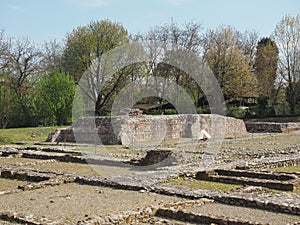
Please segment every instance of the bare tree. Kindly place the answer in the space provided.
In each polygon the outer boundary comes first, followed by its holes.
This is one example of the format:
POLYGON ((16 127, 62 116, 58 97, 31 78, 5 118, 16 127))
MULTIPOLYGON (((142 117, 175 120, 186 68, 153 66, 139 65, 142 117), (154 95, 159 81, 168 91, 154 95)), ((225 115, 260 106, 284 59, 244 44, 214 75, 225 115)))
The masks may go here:
POLYGON ((6 64, 5 57, 7 49, 7 44, 8 44, 5 38, 4 30, 2 30, 4 29, 0 30, 0 72, 2 72, 2 71, 6 66, 6 64))
POLYGON ((23 93, 25 93, 28 87, 26 83, 35 79, 34 75, 36 75, 41 71, 41 67, 42 55, 36 44, 32 42, 27 38, 23 39, 18 39, 10 38, 8 41, 8 47, 6 52, 4 58, 9 75, 11 81, 12 87, 15 91, 18 97, 18 98, 22 98, 23 93))
MULTIPOLYGON (((138 40, 144 41, 145 48, 147 52, 149 57, 148 74, 158 78, 158 82, 162 82, 161 81, 162 76, 165 80, 172 80, 176 83, 182 87, 187 88, 194 87, 194 85, 191 85, 192 79, 189 78, 189 75, 179 69, 165 63, 162 63, 162 61, 166 61, 175 60, 170 58, 176 55, 186 55, 184 54, 179 54, 182 53, 183 49, 194 52, 195 54, 200 55, 202 48, 202 24, 193 22, 186 23, 182 25, 179 25, 172 20, 171 23, 159 26, 154 27, 148 32, 144 35, 140 36, 138 40)), ((157 84, 156 86, 160 90, 157 92, 165 92, 167 81, 163 84, 157 84)), ((163 93, 157 93, 157 96, 163 96, 163 93)))
POLYGON ((10 108, 11 97, 10 96, 10 91, 7 87, 7 77, 5 71, 6 66, 5 57, 4 57, 6 53, 7 47, 7 43, 5 39, 4 30, 0 30, 0 127, 3 128, 7 127, 8 123, 8 119, 10 108))
POLYGON ((287 100, 290 106, 290 112, 294 115, 298 96, 299 98, 300 93, 299 87, 300 73, 300 15, 293 17, 288 15, 283 17, 281 21, 277 24, 274 32, 273 37, 278 46, 279 50, 279 67, 278 71, 280 76, 283 78, 286 83, 287 88, 286 89, 287 96, 287 100))
POLYGON ((54 71, 58 71, 62 70, 62 63, 61 63, 63 51, 63 44, 55 40, 54 41, 46 42, 44 43, 42 53, 42 68, 45 72, 46 73, 50 73, 54 71))
POLYGON ((251 31, 245 30, 247 31, 241 32, 237 31, 237 35, 238 39, 237 38, 237 43, 239 47, 243 52, 243 54, 249 58, 249 65, 252 71, 254 69, 255 57, 257 42, 258 44, 259 38, 258 34, 255 30, 251 31))
POLYGON ((34 84, 37 80, 41 70, 41 53, 37 45, 26 38, 14 39, 16 38, 10 38, 6 39, 7 43, 7 48, 4 54, 3 59, 5 66, 3 70, 6 78, 5 82, 5 93, 7 100, 9 95, 12 100, 9 102, 9 106, 14 109, 9 111, 10 117, 14 119, 10 119, 10 126, 30 125, 35 120, 32 116, 32 112, 34 111, 33 102, 33 92, 34 84))

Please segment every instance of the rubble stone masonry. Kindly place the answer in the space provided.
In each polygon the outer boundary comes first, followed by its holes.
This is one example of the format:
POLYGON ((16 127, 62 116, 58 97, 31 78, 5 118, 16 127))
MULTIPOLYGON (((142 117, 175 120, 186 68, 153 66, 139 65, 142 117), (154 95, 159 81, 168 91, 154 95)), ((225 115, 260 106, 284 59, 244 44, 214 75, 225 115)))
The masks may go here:
POLYGON ((70 128, 57 130, 57 131, 49 136, 48 141, 57 142, 71 142, 95 144, 106 144, 110 145, 119 144, 129 145, 131 143, 167 141, 170 140, 178 140, 186 138, 194 139, 198 139, 201 130, 206 130, 213 138, 232 137, 238 135, 242 135, 247 133, 243 120, 211 114, 182 114, 180 115, 153 115, 131 116, 99 117, 85 117, 81 118, 76 122, 70 128))

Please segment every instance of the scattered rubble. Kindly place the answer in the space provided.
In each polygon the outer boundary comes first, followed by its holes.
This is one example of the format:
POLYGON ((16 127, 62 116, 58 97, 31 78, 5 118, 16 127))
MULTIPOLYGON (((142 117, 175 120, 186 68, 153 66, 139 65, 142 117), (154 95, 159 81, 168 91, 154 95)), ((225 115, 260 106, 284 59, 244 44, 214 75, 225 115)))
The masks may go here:
MULTIPOLYGON (((188 205, 193 205, 211 203, 250 208, 296 216, 300 216, 300 195, 292 191, 298 190, 300 182, 300 172, 271 172, 265 169, 270 168, 295 165, 300 165, 300 143, 281 144, 274 136, 267 136, 266 141, 261 136, 253 140, 252 136, 241 139, 226 139, 225 144, 212 162, 209 168, 202 167, 199 162, 207 157, 208 153, 198 149, 194 151, 184 150, 175 153, 173 148, 143 150, 143 155, 136 152, 125 153, 113 152, 109 155, 95 158, 77 151, 73 151, 71 147, 63 149, 55 146, 6 146, 0 147, 0 159, 13 158, 28 158, 35 160, 31 162, 23 162, 0 166, 0 177, 4 179, 28 180, 27 184, 21 185, 14 190, 1 191, 0 196, 12 195, 38 189, 42 191, 51 186, 62 186, 68 183, 80 184, 134 191, 144 194, 149 193, 156 193, 160 195, 177 196, 187 200, 171 204, 167 203, 162 203, 158 205, 151 205, 135 211, 127 211, 101 217, 92 217, 82 218, 77 225, 91 224, 185 224, 185 222, 199 224, 261 224, 258 222, 223 216, 203 214, 185 211, 188 205), (114 175, 110 177, 81 175, 74 173, 68 173, 51 170, 34 169, 29 167, 36 165, 46 165, 57 162, 67 162, 75 166, 81 164, 93 163, 97 165, 127 167, 131 173, 114 175), (243 188, 225 192, 199 189, 165 183, 180 176, 188 177, 192 179, 197 179, 226 183, 243 184, 243 188), (263 146, 262 150, 251 146, 251 142, 263 146), (240 146, 245 143, 245 147, 236 146, 237 142, 240 146)), ((33 215, 25 215, 20 212, 0 211, 0 220, 29 224, 71 224, 67 221, 63 222, 42 218, 38 218, 33 215)))

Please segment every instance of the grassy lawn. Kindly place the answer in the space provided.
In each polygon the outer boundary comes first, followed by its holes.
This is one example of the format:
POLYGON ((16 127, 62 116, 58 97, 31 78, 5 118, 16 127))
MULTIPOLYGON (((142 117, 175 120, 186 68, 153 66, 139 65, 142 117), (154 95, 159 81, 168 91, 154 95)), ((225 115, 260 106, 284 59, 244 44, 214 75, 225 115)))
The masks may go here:
POLYGON ((32 140, 31 135, 34 134, 35 136, 34 141, 37 142, 45 141, 47 138, 49 133, 54 132, 56 128, 64 128, 62 127, 34 127, 32 128, 16 128, 4 129, 0 129, 0 144, 6 144, 18 142, 32 142, 32 140))
POLYGON ((293 192, 297 194, 300 194, 300 187, 297 187, 293 192))
POLYGON ((203 181, 190 178, 185 179, 182 177, 177 178, 179 179, 172 180, 167 183, 168 184, 185 186, 190 188, 194 188, 207 190, 211 190, 228 191, 243 187, 241 185, 225 184, 223 183, 207 181, 203 181))

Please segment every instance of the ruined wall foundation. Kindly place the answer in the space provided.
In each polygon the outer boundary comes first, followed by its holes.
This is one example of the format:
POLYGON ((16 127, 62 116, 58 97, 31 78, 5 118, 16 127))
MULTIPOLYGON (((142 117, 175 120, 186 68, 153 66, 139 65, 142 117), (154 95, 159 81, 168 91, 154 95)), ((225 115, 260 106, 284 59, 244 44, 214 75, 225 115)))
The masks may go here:
POLYGON ((69 128, 58 130, 49 136, 48 141, 57 142, 71 142, 95 144, 121 144, 128 145, 132 143, 149 142, 155 142, 173 140, 177 140, 185 138, 198 139, 201 130, 206 130, 213 138, 232 137, 238 135, 242 135, 247 133, 245 125, 243 121, 238 119, 211 114, 185 114, 183 115, 157 115, 127 116, 103 117, 84 117, 80 119, 69 128))
POLYGON ((282 133, 291 131, 296 130, 300 130, 300 123, 298 122, 278 123, 280 122, 246 122, 245 124, 248 132, 259 133, 267 133, 265 132, 272 133, 282 133))

